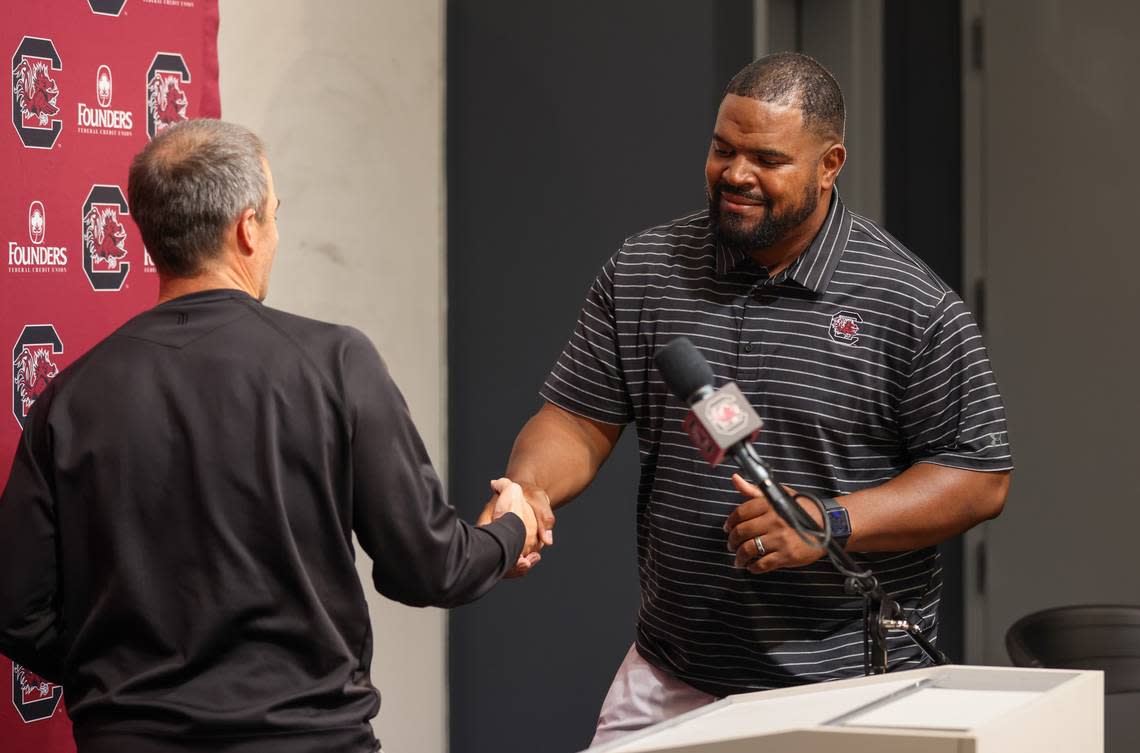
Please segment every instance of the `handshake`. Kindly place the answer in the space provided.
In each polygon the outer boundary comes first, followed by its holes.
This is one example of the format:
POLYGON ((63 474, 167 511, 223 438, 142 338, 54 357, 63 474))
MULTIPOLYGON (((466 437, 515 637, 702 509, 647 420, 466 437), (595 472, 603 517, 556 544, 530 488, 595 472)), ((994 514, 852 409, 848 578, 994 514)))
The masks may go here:
MULTIPOLYGON (((724 524, 728 551, 734 555, 734 565, 756 575, 784 568, 805 566, 819 559, 825 551, 802 539, 775 511, 760 489, 737 474, 732 477, 733 484, 744 500, 728 517, 724 524)), ((478 520, 477 525, 485 525, 510 512, 518 515, 526 527, 526 543, 516 563, 505 577, 519 577, 527 574, 541 559, 540 549, 553 544, 552 529, 555 521, 548 494, 535 484, 519 483, 504 477, 491 481, 491 487, 495 494, 485 507, 478 520)), ((794 489, 784 487, 787 494, 798 502, 817 524, 821 524, 821 515, 813 504, 800 501, 794 489)))
POLYGON ((485 507, 478 519, 477 525, 485 525, 509 513, 514 513, 523 521, 526 531, 526 543, 514 567, 507 573, 506 577, 519 577, 526 574, 541 558, 539 551, 545 546, 553 544, 552 530, 554 519, 549 498, 543 490, 532 484, 522 485, 504 477, 491 481, 491 489, 495 494, 485 507))

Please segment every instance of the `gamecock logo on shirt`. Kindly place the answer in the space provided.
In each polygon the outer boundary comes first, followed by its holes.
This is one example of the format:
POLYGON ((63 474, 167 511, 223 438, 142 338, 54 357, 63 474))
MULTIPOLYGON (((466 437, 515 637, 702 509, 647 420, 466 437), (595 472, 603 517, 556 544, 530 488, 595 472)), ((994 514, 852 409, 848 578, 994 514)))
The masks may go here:
POLYGON ((857 312, 842 311, 831 317, 829 333, 832 339, 845 344, 852 345, 858 342, 863 320, 857 312))
POLYGON ((62 129, 62 119, 57 117, 60 113, 59 99, 60 91, 53 73, 62 70, 62 63, 54 44, 49 38, 24 37, 14 53, 12 60, 12 122, 23 145, 28 148, 51 149, 55 144, 62 129))
POLYGON ((63 690, 61 686, 46 681, 26 668, 13 662, 12 667, 12 701, 23 722, 27 724, 48 719, 54 715, 62 698, 63 690))
POLYGON ((13 371, 12 391, 13 399, 13 414, 22 429, 35 401, 43 394, 51 380, 59 374, 60 368, 55 358, 63 353, 63 344, 54 327, 49 324, 25 326, 13 349, 12 355, 13 371))
POLYGON ((153 138, 162 130, 181 121, 187 120, 188 98, 182 86, 191 82, 190 71, 181 54, 173 53, 157 53, 147 73, 147 128, 149 137, 153 138))
POLYGON ((127 254, 126 242, 127 234, 126 228, 120 217, 129 214, 128 206, 122 191, 118 185, 93 185, 83 206, 83 248, 84 270, 93 289, 97 291, 120 291, 132 266, 124 260, 127 254))

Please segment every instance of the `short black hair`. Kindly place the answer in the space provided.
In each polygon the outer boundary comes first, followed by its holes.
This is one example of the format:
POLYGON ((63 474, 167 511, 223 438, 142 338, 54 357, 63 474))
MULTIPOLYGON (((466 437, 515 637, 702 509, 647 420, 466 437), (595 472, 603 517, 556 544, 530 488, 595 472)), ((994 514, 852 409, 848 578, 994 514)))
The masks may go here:
POLYGON ((728 84, 725 93, 752 98, 766 103, 798 107, 802 114, 804 127, 825 138, 843 140, 845 125, 845 106, 842 92, 833 75, 815 59, 805 54, 793 52, 781 52, 768 55, 752 62, 736 74, 728 84))

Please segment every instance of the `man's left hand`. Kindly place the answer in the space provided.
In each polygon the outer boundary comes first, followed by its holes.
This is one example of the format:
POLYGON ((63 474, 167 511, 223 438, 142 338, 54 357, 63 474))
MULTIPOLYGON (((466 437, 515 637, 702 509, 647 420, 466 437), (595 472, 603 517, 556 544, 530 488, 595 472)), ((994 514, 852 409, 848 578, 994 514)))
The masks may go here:
MULTIPOLYGON (((824 554, 824 550, 807 544, 795 530, 788 525, 772 507, 759 488, 745 480, 738 474, 733 474, 732 479, 737 490, 748 499, 730 514, 724 526, 728 536, 728 549, 736 554, 734 565, 756 574, 768 572, 782 568, 803 566, 816 561, 824 554), (758 535, 763 548, 762 556, 755 539, 758 535)), ((801 505, 817 523, 821 522, 819 509, 809 502, 801 505)), ((792 488, 783 487, 791 499, 796 493, 792 488)))

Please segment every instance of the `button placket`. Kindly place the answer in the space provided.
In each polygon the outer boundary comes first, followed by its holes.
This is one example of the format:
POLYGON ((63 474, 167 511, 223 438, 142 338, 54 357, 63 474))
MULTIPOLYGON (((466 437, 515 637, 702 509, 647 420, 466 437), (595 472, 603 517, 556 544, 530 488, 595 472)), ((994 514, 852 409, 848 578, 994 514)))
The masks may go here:
POLYGON ((745 301, 741 317, 738 337, 737 360, 737 381, 744 382, 751 382, 757 380, 758 372, 760 343, 754 341, 751 334, 750 321, 750 309, 763 305, 759 293, 770 284, 770 279, 765 277, 753 284, 745 301))

